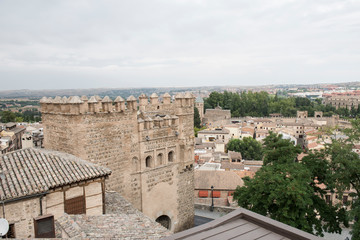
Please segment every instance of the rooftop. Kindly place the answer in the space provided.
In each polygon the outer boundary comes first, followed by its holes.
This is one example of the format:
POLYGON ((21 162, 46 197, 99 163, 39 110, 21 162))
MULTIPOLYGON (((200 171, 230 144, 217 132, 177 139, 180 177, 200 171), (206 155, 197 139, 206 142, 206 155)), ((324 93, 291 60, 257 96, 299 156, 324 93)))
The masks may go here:
POLYGON ((232 171, 216 171, 196 170, 194 174, 195 189, 210 189, 213 185, 215 190, 231 190, 235 189, 238 185, 242 186, 243 185, 243 181, 239 175, 232 171))
POLYGON ((8 153, 4 155, 0 156, 0 170, 4 175, 4 179, 1 180, 0 191, 1 200, 15 199, 21 197, 45 192, 51 189, 79 182, 107 176, 111 174, 110 170, 106 168, 98 166, 69 154, 40 149, 27 148, 8 153))
POLYGON ((216 129, 212 130, 204 129, 206 130, 202 130, 197 133, 200 134, 228 134, 231 132, 227 129, 216 129))
POLYGON ((136 209, 117 192, 106 192, 105 198, 106 210, 106 214, 98 216, 78 215, 68 215, 66 214, 57 220, 57 227, 61 229, 68 238, 81 239, 160 239, 164 237, 169 236, 172 234, 171 232, 136 209))
POLYGON ((173 235, 169 237, 165 238, 165 240, 185 239, 220 239, 225 240, 229 239, 248 240, 253 240, 257 239, 262 240, 266 240, 270 239, 275 240, 285 240, 289 239, 308 240, 320 240, 321 238, 290 226, 253 212, 242 208, 238 208, 232 212, 220 218, 199 226, 173 235))

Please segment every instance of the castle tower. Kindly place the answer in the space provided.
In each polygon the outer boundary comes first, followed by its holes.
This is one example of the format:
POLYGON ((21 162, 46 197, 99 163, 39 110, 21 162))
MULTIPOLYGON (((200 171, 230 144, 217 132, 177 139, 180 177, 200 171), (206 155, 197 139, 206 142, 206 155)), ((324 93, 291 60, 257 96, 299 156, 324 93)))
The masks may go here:
POLYGON ((308 111, 297 111, 297 118, 302 119, 308 118, 308 111))
POLYGON ((113 171, 105 188, 118 192, 146 215, 162 224, 175 232, 183 230, 193 226, 194 210, 194 191, 193 172, 194 150, 193 117, 194 111, 194 98, 190 93, 186 94, 179 94, 175 97, 176 101, 172 102, 169 93, 162 96, 163 102, 160 102, 157 94, 152 94, 149 101, 146 95, 139 96, 139 107, 136 99, 132 95, 125 101, 122 97, 117 97, 114 102, 108 97, 102 98, 95 96, 89 98, 83 97, 59 98, 44 98, 40 101, 44 130, 44 148, 70 153, 84 159, 109 168, 113 171))
POLYGON ((204 115, 204 102, 203 100, 200 96, 196 98, 195 103, 196 108, 199 110, 200 119, 202 122, 204 115))

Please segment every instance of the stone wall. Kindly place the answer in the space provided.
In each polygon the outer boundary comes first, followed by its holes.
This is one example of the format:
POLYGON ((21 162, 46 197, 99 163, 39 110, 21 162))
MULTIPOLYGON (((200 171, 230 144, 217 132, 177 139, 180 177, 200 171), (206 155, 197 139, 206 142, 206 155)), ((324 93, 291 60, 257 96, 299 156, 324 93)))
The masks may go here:
POLYGON ((5 213, 5 217, 10 224, 14 224, 15 228, 15 234, 16 238, 29 238, 34 237, 34 229, 33 218, 40 215, 40 200, 38 196, 34 198, 27 199, 21 201, 13 202, 6 204, 4 209, 5 213))
POLYGON ((33 238, 35 233, 34 228, 33 218, 37 217, 41 215, 40 204, 40 200, 42 203, 42 214, 52 214, 56 220, 64 214, 64 199, 68 199, 82 195, 85 195, 86 215, 101 215, 103 212, 103 192, 102 188, 103 180, 99 180, 77 186, 61 188, 56 191, 51 192, 43 196, 36 196, 32 198, 6 203, 4 208, 5 216, 1 216, 6 218, 10 224, 15 224, 15 230, 16 238, 33 238))
POLYGON ((336 95, 332 96, 326 97, 323 99, 323 104, 326 105, 331 105, 337 109, 340 107, 341 108, 346 108, 350 111, 353 106, 356 110, 358 108, 360 97, 359 95, 348 96, 344 95, 336 95))
POLYGON ((208 125, 215 126, 221 126, 226 125, 230 123, 231 115, 231 114, 230 110, 222 110, 221 108, 217 108, 215 109, 206 109, 205 112, 203 122, 204 123, 208 125))
POLYGON ((150 100, 144 95, 139 96, 139 107, 134 97, 129 97, 126 102, 119 96, 113 103, 107 96, 103 99, 96 97, 87 98, 83 97, 60 98, 50 99, 45 98, 41 100, 44 131, 44 144, 45 148, 66 152, 111 169, 112 173, 106 185, 107 190, 115 190, 136 207, 154 220, 163 215, 170 216, 172 223, 171 230, 176 231, 189 227, 189 216, 193 216, 193 183, 183 184, 183 178, 187 179, 192 177, 183 177, 182 171, 192 169, 194 158, 194 136, 193 127, 194 99, 191 94, 177 94, 175 103, 170 101, 170 95, 166 94, 162 97, 163 101, 159 100, 157 94, 152 94, 150 100))
POLYGON ((189 168, 180 172, 180 180, 178 183, 178 189, 177 193, 179 197, 178 211, 181 215, 181 217, 179 217, 180 222, 179 225, 180 227, 176 231, 180 231, 193 227, 194 221, 194 196, 192 192, 195 187, 194 182, 194 173, 193 168, 189 168))

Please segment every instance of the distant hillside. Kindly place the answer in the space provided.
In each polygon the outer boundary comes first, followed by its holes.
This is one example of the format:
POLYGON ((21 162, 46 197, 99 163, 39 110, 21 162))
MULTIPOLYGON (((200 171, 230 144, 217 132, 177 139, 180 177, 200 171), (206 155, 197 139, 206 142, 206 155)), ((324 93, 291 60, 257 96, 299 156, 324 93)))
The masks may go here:
POLYGON ((80 96, 84 95, 89 96, 94 95, 98 95, 102 97, 107 96, 112 98, 119 96, 126 98, 131 95, 138 96, 142 93, 149 95, 155 92, 160 95, 166 92, 173 94, 180 92, 190 91, 195 92, 200 91, 209 91, 207 92, 217 91, 221 92, 229 88, 239 91, 246 90, 266 89, 285 88, 313 88, 326 89, 329 85, 347 88, 360 88, 360 82, 350 82, 348 83, 338 83, 306 84, 286 84, 255 86, 206 86, 200 87, 156 88, 107 88, 85 89, 69 89, 47 90, 27 90, 29 89, 14 90, 0 91, 0 98, 20 98, 39 99, 44 96, 48 97, 63 96, 72 96, 76 95, 80 96))
POLYGON ((138 96, 142 93, 149 95, 155 92, 159 95, 167 92, 173 94, 177 92, 186 91, 191 91, 196 88, 144 88, 122 89, 102 88, 97 89, 71 89, 49 90, 30 90, 26 89, 18 90, 0 91, 0 98, 20 98, 39 99, 44 96, 48 97, 63 96, 76 96, 74 95, 80 96, 84 95, 89 96, 94 95, 98 95, 102 97, 107 96, 113 98, 117 96, 121 96, 125 99, 131 95, 138 96))

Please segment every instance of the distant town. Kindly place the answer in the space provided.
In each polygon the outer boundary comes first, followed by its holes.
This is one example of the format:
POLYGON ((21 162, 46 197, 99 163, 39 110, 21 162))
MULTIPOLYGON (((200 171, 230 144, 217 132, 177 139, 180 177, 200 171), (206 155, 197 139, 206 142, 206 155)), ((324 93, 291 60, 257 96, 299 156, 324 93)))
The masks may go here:
MULTIPOLYGON (((196 238, 201 231, 195 227, 203 224, 204 230, 216 218, 220 225, 239 224, 234 220, 225 220, 229 213, 244 219, 251 218, 258 236, 274 235, 294 239, 319 239, 314 235, 323 236, 332 232, 342 238, 357 234, 357 220, 348 216, 357 210, 360 183, 357 178, 360 152, 360 124, 357 119, 360 115, 360 83, 247 87, 212 87, 168 89, 103 89, 31 91, 0 91, 0 149, 2 184, 0 188, 4 214, 10 223, 7 238, 54 237, 64 238, 97 236, 123 238, 139 234, 144 238, 182 239, 186 236, 196 238), (68 224, 70 220, 77 224, 76 231, 68 224), (123 225, 123 232, 110 231, 123 225), (46 228, 42 221, 52 224, 53 228, 46 228), (102 222, 109 225, 95 230, 102 222), (34 209, 27 208, 26 204, 34 204, 34 209), (143 226, 134 230, 132 224, 143 226), (306 223, 298 224, 305 216, 306 223), (266 221, 261 215, 272 218, 266 221), (287 195, 284 200, 278 196, 287 195), (14 215, 16 209, 23 209, 14 215), (130 220, 124 223, 124 216, 130 220), (343 155, 349 156, 345 162, 343 155)), ((209 236, 220 230, 216 226, 209 236)))

